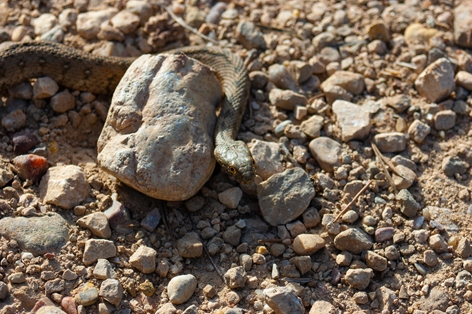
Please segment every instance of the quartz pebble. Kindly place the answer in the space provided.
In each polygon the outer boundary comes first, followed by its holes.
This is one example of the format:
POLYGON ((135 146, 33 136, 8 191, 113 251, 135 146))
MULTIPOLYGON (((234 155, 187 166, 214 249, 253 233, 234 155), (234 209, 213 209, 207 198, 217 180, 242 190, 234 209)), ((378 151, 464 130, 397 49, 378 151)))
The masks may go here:
POLYGON ((141 246, 130 256, 129 263, 140 271, 144 273, 151 273, 155 271, 156 265, 156 261, 155 256, 156 258, 157 253, 154 249, 146 246, 141 246))

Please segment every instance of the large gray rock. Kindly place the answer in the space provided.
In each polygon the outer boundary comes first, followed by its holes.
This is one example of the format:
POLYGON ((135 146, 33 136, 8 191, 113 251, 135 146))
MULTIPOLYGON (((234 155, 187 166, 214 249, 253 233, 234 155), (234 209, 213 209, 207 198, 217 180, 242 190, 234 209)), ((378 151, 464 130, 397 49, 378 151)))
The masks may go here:
POLYGON ((115 91, 106 122, 98 141, 98 162, 102 168, 126 184, 143 193, 155 198, 172 201, 186 200, 195 194, 210 177, 215 166, 213 136, 216 117, 215 108, 222 96, 222 88, 213 71, 204 65, 183 55, 173 56, 160 55, 156 56, 144 55, 135 61, 128 70, 115 91))
POLYGON ((307 174, 300 168, 293 168, 272 176, 267 180, 258 185, 257 192, 262 215, 266 222, 273 226, 284 224, 291 221, 302 214, 308 207, 311 200, 315 195, 314 187, 307 174))

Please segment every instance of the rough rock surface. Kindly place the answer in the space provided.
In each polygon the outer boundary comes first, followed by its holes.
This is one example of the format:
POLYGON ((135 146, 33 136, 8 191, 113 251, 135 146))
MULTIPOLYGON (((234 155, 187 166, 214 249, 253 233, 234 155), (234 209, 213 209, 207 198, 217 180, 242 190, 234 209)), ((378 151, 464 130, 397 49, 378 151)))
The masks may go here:
POLYGON ((196 194, 211 175, 215 166, 213 136, 216 116, 215 109, 222 95, 221 86, 212 71, 198 62, 183 56, 143 56, 130 67, 115 92, 106 122, 98 142, 98 161, 101 167, 128 185, 152 197, 172 201, 185 200, 196 194))

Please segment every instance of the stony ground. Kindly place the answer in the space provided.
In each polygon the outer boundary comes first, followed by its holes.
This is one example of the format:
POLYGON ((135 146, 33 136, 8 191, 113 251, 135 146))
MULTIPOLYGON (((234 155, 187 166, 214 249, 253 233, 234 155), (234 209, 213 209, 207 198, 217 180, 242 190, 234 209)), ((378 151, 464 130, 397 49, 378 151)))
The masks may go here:
MULTIPOLYGON (((472 162, 470 119, 472 80, 472 58, 467 48, 471 46, 472 1, 402 1, 285 1, 265 0, 210 3, 204 0, 166 3, 171 12, 220 45, 230 48, 244 59, 250 72, 251 94, 238 138, 248 142, 256 162, 258 186, 240 186, 217 168, 212 177, 197 195, 184 202, 167 202, 153 199, 123 185, 97 167, 96 144, 112 97, 64 89, 47 77, 11 87, 0 108, 2 142, 0 146, 0 313, 53 313, 103 313, 468 313, 472 311, 471 205, 470 166, 472 162)), ((0 49, 15 41, 52 40, 95 54, 134 57, 181 46, 208 43, 205 39, 188 31, 153 1, 31 0, 0 2, 0 49)))

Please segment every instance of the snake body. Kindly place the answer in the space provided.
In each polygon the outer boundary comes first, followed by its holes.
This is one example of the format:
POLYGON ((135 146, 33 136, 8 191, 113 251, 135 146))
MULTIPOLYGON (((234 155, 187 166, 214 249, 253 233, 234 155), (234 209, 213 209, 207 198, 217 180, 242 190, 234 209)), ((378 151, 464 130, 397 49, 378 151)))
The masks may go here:
MULTIPOLYGON (((29 79, 44 76, 49 76, 62 86, 75 90, 86 91, 97 94, 108 94, 112 93, 125 73, 127 69, 135 59, 93 55, 61 44, 49 42, 27 42, 8 46, 5 50, 0 51, 0 93, 4 93, 10 87, 29 79)), ((215 157, 220 165, 239 182, 245 184, 251 182, 254 177, 254 163, 250 153, 244 142, 235 140, 243 115, 249 92, 249 81, 247 71, 240 57, 226 50, 216 47, 196 46, 198 47, 184 47, 164 52, 170 54, 184 54, 201 62, 213 68, 222 84, 225 95, 217 121, 215 132, 215 157)))

